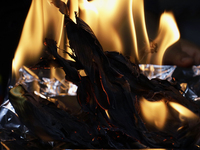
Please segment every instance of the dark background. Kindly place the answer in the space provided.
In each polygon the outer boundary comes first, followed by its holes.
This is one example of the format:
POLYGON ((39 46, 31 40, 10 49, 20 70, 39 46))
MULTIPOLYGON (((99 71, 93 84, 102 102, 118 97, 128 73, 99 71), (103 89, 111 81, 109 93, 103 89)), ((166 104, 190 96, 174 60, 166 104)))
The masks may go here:
POLYGON ((12 60, 19 41, 23 25, 28 11, 31 3, 31 0, 19 0, 21 1, 10 0, 8 1, 6 0, 0 3, 0 18, 1 26, 0 30, 1 34, 0 43, 1 50, 0 57, 0 65, 1 85, 1 96, 2 94, 1 100, 2 102, 2 97, 4 97, 7 84, 11 74, 11 70, 12 60))
POLYGON ((176 21, 178 25, 181 36, 181 38, 186 39, 194 43, 199 46, 200 46, 200 6, 200 0, 144 0, 145 4, 145 10, 151 12, 158 20, 159 18, 161 13, 162 13, 165 11, 173 11, 173 13, 176 19, 176 21))
MULTIPOLYGON (((4 0, 0 6, 0 14, 1 26, 0 30, 1 34, 0 33, 1 38, 0 43, 1 50, 0 59, 0 80, 1 84, 0 91, 1 98, 0 99, 2 103, 2 99, 6 94, 6 89, 11 74, 11 70, 12 60, 19 41, 23 25, 32 0, 22 0, 18 1, 14 0, 10 0, 8 1, 4 0)), ((181 37, 189 40, 200 46, 200 0, 145 0, 145 10, 151 12, 155 17, 155 18, 159 19, 161 13, 167 10, 167 11, 172 10, 174 14, 181 33, 181 37)))

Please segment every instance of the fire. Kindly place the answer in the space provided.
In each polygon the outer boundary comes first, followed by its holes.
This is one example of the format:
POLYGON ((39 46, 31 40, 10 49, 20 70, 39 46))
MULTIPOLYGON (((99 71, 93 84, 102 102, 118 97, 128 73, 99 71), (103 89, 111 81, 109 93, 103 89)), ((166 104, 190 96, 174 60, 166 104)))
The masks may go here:
MULTIPOLYGON (((199 121, 199 116, 194 113, 190 110, 182 105, 175 102, 170 102, 166 103, 165 100, 155 101, 149 101, 144 98, 143 97, 140 101, 141 114, 144 121, 146 123, 149 125, 153 126, 160 130, 164 130, 165 125, 170 123, 169 119, 173 117, 170 116, 176 116, 176 114, 173 110, 176 110, 179 114, 177 118, 176 117, 177 124, 179 121, 181 122, 180 127, 175 130, 179 130, 185 123, 193 125, 195 125, 196 122, 199 121), (172 109, 172 110, 170 108, 169 110, 169 105, 172 109)), ((171 126, 173 126, 172 124, 171 126)))
POLYGON ((78 1, 80 0, 69 0, 70 2, 70 11, 69 9, 70 13, 69 11, 69 16, 75 23, 76 21, 74 12, 78 12, 78 1))
POLYGON ((132 58, 140 59, 141 52, 138 52, 138 49, 142 49, 144 51, 149 50, 149 45, 148 38, 146 30, 144 18, 143 1, 133 0, 126 1, 106 0, 97 0, 88 2, 87 0, 79 0, 80 13, 80 17, 91 27, 98 39, 102 45, 105 51, 117 51, 126 55, 133 56, 132 58))
POLYGON ((149 53, 150 51, 150 46, 147 32, 146 27, 144 11, 144 1, 142 0, 133 0, 132 3, 132 7, 133 21, 135 25, 135 29, 136 35, 134 35, 134 39, 137 39, 137 46, 136 50, 138 55, 137 58, 140 61, 142 61, 143 57, 145 57, 146 53, 149 53))
POLYGON ((58 9, 47 0, 43 0, 37 1, 38 0, 33 0, 26 19, 24 25, 19 43, 13 61, 13 73, 18 74, 19 69, 22 65, 26 65, 36 63, 39 58, 41 54, 43 48, 43 44, 44 38, 53 38, 58 44, 59 46, 62 31, 63 27, 62 27, 64 19, 63 15, 58 11, 58 9))
MULTIPOLYGON (((114 0, 97 0, 93 1, 81 0, 70 0, 70 17, 75 22, 73 11, 77 11, 80 9, 79 15, 92 29, 102 45, 105 51, 117 51, 126 55, 132 56, 133 61, 135 57, 140 61, 144 59, 147 59, 145 55, 148 54, 148 64, 150 62, 162 65, 162 60, 165 50, 174 43, 179 40, 180 34, 172 13, 167 12, 163 13, 160 19, 160 24, 157 37, 152 42, 157 44, 157 54, 150 54, 150 45, 146 28, 144 15, 143 0, 122 0, 118 1, 114 0)), ((56 40, 58 47, 60 46, 63 27, 64 15, 60 13, 58 9, 47 0, 33 0, 24 25, 21 37, 13 62, 13 72, 18 73, 19 68, 23 65, 26 65, 30 63, 35 63, 41 55, 44 38, 50 38, 56 40)), ((149 101, 144 98, 140 100, 141 115, 144 120, 144 122, 153 126, 160 130, 164 129, 169 117, 170 111, 169 106, 170 106, 179 113, 179 119, 182 123, 199 120, 199 117, 194 113, 185 107, 177 103, 173 102, 166 103, 166 100, 163 99, 159 101, 149 101)), ((65 84, 64 73, 62 69, 51 68, 52 74, 52 78, 56 79, 63 84, 65 84)), ((68 95, 76 95, 77 87, 69 82, 69 86, 68 95)), ((39 92, 38 83, 34 84, 34 93, 39 96, 46 99, 48 98, 40 93, 39 92)), ((80 76, 87 76, 83 70, 80 70, 80 76)), ((105 113, 109 119, 111 118, 108 110, 105 110, 105 113)), ((186 85, 182 85, 186 90, 186 85)), ((151 72, 154 68, 150 68, 151 72)), ((65 43, 68 41, 62 41, 65 43)), ((142 70, 145 70, 144 66, 142 70)), ((178 130, 182 127, 181 125, 178 130)))
POLYGON ((131 60, 137 59, 139 62, 146 63, 151 63, 155 64, 162 65, 162 60, 165 50, 174 43, 180 38, 180 34, 173 15, 171 12, 166 12, 162 14, 160 20, 160 24, 157 37, 152 41, 156 46, 157 53, 150 54, 150 43, 149 41, 145 23, 144 8, 143 0, 115 1, 117 0, 94 0, 96 1, 79 0, 80 13, 80 17, 87 23, 88 23, 93 30, 103 47, 105 51, 117 51, 126 55, 131 56, 131 60))
MULTIPOLYGON (((97 0, 93 1, 81 0, 70 0, 70 16, 75 23, 74 12, 80 10, 79 14, 82 19, 87 22, 94 32, 102 45, 105 51, 117 51, 127 55, 135 57, 139 60, 143 59, 146 53, 150 53, 150 46, 145 24, 143 1, 133 0, 126 1, 106 0, 97 0)), ((50 1, 46 0, 39 1, 33 0, 24 25, 20 41, 16 51, 15 57, 13 60, 13 71, 16 73, 22 65, 25 65, 37 61, 41 54, 44 38, 53 38, 60 46, 61 36, 62 34, 64 17, 54 5, 52 5, 50 1)), ((180 37, 179 31, 172 13, 164 12, 160 19, 160 24, 157 37, 153 42, 157 44, 157 49, 158 53, 156 54, 149 55, 151 62, 158 64, 162 64, 162 58, 165 51, 169 46, 177 41, 180 37)), ((159 128, 164 127, 164 121, 166 117, 167 109, 164 101, 154 102, 150 102, 143 99, 141 102, 141 108, 144 116, 148 121, 153 123, 159 128), (148 110, 144 108, 148 106, 148 110), (151 116, 147 115, 151 114, 151 116)), ((60 78, 57 75, 56 78, 60 78)))
MULTIPOLYGON (((131 56, 131 60, 135 60, 135 58, 141 62, 158 64, 162 64, 162 58, 165 51, 168 47, 179 39, 180 35, 172 13, 163 13, 160 20, 160 25, 157 38, 153 42, 157 44, 157 54, 150 54, 150 46, 145 23, 143 0, 140 1, 136 0, 123 1, 109 0, 97 0, 93 1, 81 0, 70 0, 70 7, 69 11, 70 17, 75 23, 75 18, 74 11, 77 11, 80 16, 92 29, 99 40, 105 51, 117 51, 126 55, 131 56)), ((49 0, 45 0, 39 1, 33 0, 25 22, 19 44, 17 48, 15 56, 13 60, 13 71, 16 75, 21 66, 35 63, 41 55, 44 38, 49 38, 54 39, 57 43, 60 48, 60 43, 65 44, 68 42, 63 39, 65 33, 63 32, 63 23, 64 19, 63 14, 60 13, 58 8, 53 5, 49 0)), ((69 47, 64 46, 68 51, 69 47)), ((66 3, 68 0, 64 0, 66 3)))
MULTIPOLYGON (((122 1, 119 1, 117 4, 115 0, 97 0, 88 2, 87 0, 79 0, 80 14, 80 16, 92 29, 105 50, 109 51, 113 50, 114 51, 122 52, 123 49, 120 37, 120 32, 117 32, 119 29, 118 25, 123 16, 122 17, 120 10, 121 12, 124 8, 130 6, 122 1), (119 19, 114 19, 113 15, 118 16, 119 19)), ((129 22, 124 22, 124 25, 127 26, 129 22)))
POLYGON ((179 112, 179 118, 182 122, 187 121, 185 120, 192 122, 190 121, 195 121, 199 119, 199 117, 194 113, 190 110, 183 106, 177 103, 173 102, 169 102, 169 103, 173 108, 179 112))
POLYGON ((149 55, 150 61, 151 62, 155 64, 163 65, 162 64, 162 60, 165 50, 170 46, 179 40, 180 36, 180 34, 174 17, 172 13, 170 12, 165 12, 161 15, 159 27, 158 34, 154 41, 153 42, 157 44, 157 54, 153 54, 149 55))
POLYGON ((140 102, 141 112, 143 117, 146 122, 158 128, 158 129, 162 129, 164 126, 166 121, 167 113, 167 107, 164 101, 164 100, 157 101, 151 102, 143 98, 143 99, 140 100, 140 102))

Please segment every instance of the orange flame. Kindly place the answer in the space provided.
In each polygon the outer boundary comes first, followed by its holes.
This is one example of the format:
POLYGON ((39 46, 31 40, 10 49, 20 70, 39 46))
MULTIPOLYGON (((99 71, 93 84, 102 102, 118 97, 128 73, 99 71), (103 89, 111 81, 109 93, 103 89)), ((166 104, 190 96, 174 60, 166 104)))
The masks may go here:
MULTIPOLYGON (((133 61, 135 57, 140 61, 150 49, 148 37, 146 29, 144 15, 143 0, 116 1, 114 0, 97 0, 93 1, 81 0, 70 0, 70 17, 75 21, 74 15, 74 11, 80 10, 80 17, 89 24, 95 33, 97 37, 102 45, 105 51, 117 51, 129 56, 133 56, 132 59, 133 61)), ((62 33, 63 15, 59 12, 57 8, 51 4, 48 0, 43 0, 39 1, 33 0, 26 20, 24 26, 19 44, 17 48, 15 56, 13 60, 13 72, 17 73, 20 67, 27 64, 32 63, 37 60, 40 56, 43 48, 43 42, 44 38, 51 38, 57 41, 59 47, 62 33)), ((179 39, 180 35, 172 13, 165 13, 161 15, 159 31, 157 38, 153 41, 158 45, 157 49, 159 53, 148 56, 149 60, 156 64, 161 64, 163 55, 165 51, 170 45, 174 43, 179 39)), ((66 40, 61 42, 66 43, 66 40)))
POLYGON ((165 12, 161 15, 160 22, 157 38, 156 36, 156 38, 153 42, 157 44, 157 54, 155 54, 149 55, 151 59, 150 62, 155 64, 162 65, 162 61, 163 57, 164 54, 166 49, 180 39, 180 34, 174 17, 172 13, 170 12, 165 12))
POLYGON ((160 20, 160 24, 157 37, 152 43, 156 43, 156 54, 149 54, 148 59, 146 56, 150 51, 150 46, 145 24, 144 11, 144 4, 143 0, 118 1, 112 0, 97 0, 88 2, 87 0, 79 0, 80 13, 80 17, 86 22, 90 25, 105 50, 113 51, 111 50, 117 51, 130 56, 134 58, 136 57, 139 61, 144 62, 152 63, 161 65, 163 56, 166 49, 174 43, 179 40, 180 36, 173 14, 169 12, 162 13, 160 20))
POLYGON ((149 42, 146 30, 145 23, 144 14, 143 1, 133 0, 126 1, 106 0, 97 0, 88 2, 87 0, 79 0, 80 13, 80 17, 92 28, 98 39, 102 45, 105 51, 117 51, 125 55, 132 56, 133 61, 134 58, 141 59, 143 56, 140 54, 149 50, 149 42), (142 49, 141 52, 138 52, 138 49, 142 49), (137 30, 137 36, 135 35, 137 30))
MULTIPOLYGON (((132 59, 133 61, 135 57, 140 61, 150 49, 148 37, 146 29, 144 15, 143 0, 140 1, 136 0, 125 1, 105 0, 97 0, 93 1, 81 0, 70 0, 70 17, 75 21, 74 15, 74 11, 80 10, 80 17, 90 25, 103 47, 105 51, 117 51, 129 56, 133 56, 132 59)), ((37 60, 40 55, 43 48, 43 42, 44 38, 51 38, 57 41, 59 46, 62 33, 63 16, 56 7, 52 5, 46 0, 39 1, 33 0, 26 20, 24 26, 21 37, 15 56, 13 60, 13 71, 18 72, 19 68, 24 64, 33 63, 37 60)), ((180 35, 173 17, 172 13, 164 13, 161 17, 160 22, 159 33, 157 37, 153 42, 158 44, 158 54, 149 55, 149 60, 154 63, 161 64, 163 55, 165 51, 168 47, 179 39, 180 35)), ((66 43, 66 40, 61 42, 66 43)))
POLYGON ((120 10, 123 9, 119 7, 126 7, 123 1, 119 1, 117 4, 115 0, 97 0, 88 2, 87 0, 79 0, 80 14, 80 16, 92 29, 105 50, 111 51, 112 50, 120 52, 123 50, 122 45, 119 34, 117 31, 117 25, 119 20, 120 20, 121 16, 120 10), (117 15, 119 19, 115 19, 114 19, 113 15, 117 15))
POLYGON ((141 61, 146 54, 150 52, 150 46, 147 32, 146 27, 145 19, 144 14, 144 1, 142 0, 133 0, 132 7, 133 21, 135 25, 135 29, 136 35, 134 35, 134 38, 137 39, 137 46, 136 51, 138 60, 141 61))
POLYGON ((58 8, 57 8, 48 1, 46 0, 33 0, 26 19, 24 25, 19 43, 13 60, 13 64, 12 69, 13 69, 13 73, 18 74, 18 70, 22 65, 26 65, 31 63, 35 63, 36 60, 38 60, 41 54, 43 48, 43 44, 44 38, 51 38, 57 41, 57 42, 59 46, 62 30, 62 26, 64 18, 62 14, 58 11, 58 8))
POLYGON ((194 113, 190 110, 183 106, 177 103, 173 102, 169 102, 169 103, 173 108, 179 112, 179 119, 183 122, 186 120, 191 121, 195 121, 200 118, 194 113))
MULTIPOLYGON (((140 101, 141 114, 143 118, 146 123, 151 125, 155 127, 160 130, 163 130, 166 124, 170 123, 170 121, 168 120, 171 116, 176 116, 173 111, 172 112, 170 108, 169 110, 169 106, 170 106, 179 113, 179 115, 177 119, 176 118, 177 122, 178 123, 180 119, 181 123, 185 123, 189 124, 194 125, 199 121, 199 116, 197 115, 187 108, 178 103, 174 102, 165 103, 165 101, 164 100, 156 101, 152 101, 154 102, 149 101, 144 98, 143 97, 140 101)), ((180 127, 176 130, 178 130, 182 127, 180 127)))
POLYGON ((143 98, 140 102, 141 112, 144 119, 147 123, 149 123, 154 126, 158 128, 158 129, 162 129, 164 126, 166 121, 167 113, 167 108, 165 102, 163 100, 159 101, 157 101, 151 102, 143 98))

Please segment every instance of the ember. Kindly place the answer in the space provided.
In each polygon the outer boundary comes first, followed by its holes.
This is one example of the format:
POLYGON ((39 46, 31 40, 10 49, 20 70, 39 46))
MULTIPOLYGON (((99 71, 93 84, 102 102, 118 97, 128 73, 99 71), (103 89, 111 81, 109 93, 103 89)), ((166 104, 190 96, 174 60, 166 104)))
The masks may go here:
MULTIPOLYGON (((24 148, 51 149, 90 148, 114 148, 118 149, 133 148, 146 148, 150 147, 155 148, 198 148, 199 141, 200 107, 198 100, 199 95, 195 95, 189 86, 200 83, 180 81, 176 79, 181 73, 180 68, 171 67, 167 70, 169 76, 165 76, 163 80, 157 78, 153 73, 157 68, 151 66, 149 70, 145 73, 146 65, 139 65, 133 62, 122 54, 114 51, 104 51, 100 43, 90 27, 81 19, 75 14, 75 20, 71 19, 68 13, 68 7, 64 2, 58 1, 53 1, 54 5, 59 8, 64 15, 64 20, 60 15, 60 22, 64 21, 64 29, 67 33, 68 43, 72 53, 64 50, 64 52, 70 59, 63 58, 57 51, 60 44, 60 34, 56 36, 57 42, 50 36, 46 33, 47 37, 41 46, 42 35, 39 35, 39 46, 35 49, 40 49, 44 47, 44 55, 40 62, 35 63, 32 70, 26 67, 21 68, 18 74, 18 83, 9 91, 9 100, 2 105, 1 110, 10 107, 14 115, 7 119, 6 126, 10 119, 15 120, 15 126, 20 126, 14 130, 9 130, 3 131, 7 137, 1 137, 7 140, 2 144, 10 146, 9 140, 13 140, 13 145, 20 146, 23 142, 24 148), (45 72, 40 72, 42 69, 53 73, 47 78, 45 72), (74 102, 69 102, 69 95, 76 95, 73 99, 74 102), (39 74, 42 74, 41 79, 39 74), (46 67, 51 69, 44 69, 46 67)), ((164 53, 159 50, 165 49, 179 38, 179 32, 169 43, 165 43, 163 48, 159 44, 166 41, 158 38, 150 44, 145 39, 146 35, 144 30, 143 37, 146 41, 146 46, 144 50, 150 53, 152 49, 158 48, 158 53, 164 53)), ((137 41, 133 41, 137 43, 135 49, 135 55, 137 55, 137 62, 142 58, 136 49, 142 49, 142 45, 137 41)), ((17 60, 21 54, 17 52, 13 64, 18 68, 22 62, 16 65, 17 60)), ((40 2, 34 1, 32 5, 40 2)), ((57 30, 63 30, 59 26, 57 30)), ((161 74, 159 70, 156 75, 161 74)), ((135 15, 134 19, 139 20, 135 15)), ((140 27, 136 24, 136 28, 140 27)))

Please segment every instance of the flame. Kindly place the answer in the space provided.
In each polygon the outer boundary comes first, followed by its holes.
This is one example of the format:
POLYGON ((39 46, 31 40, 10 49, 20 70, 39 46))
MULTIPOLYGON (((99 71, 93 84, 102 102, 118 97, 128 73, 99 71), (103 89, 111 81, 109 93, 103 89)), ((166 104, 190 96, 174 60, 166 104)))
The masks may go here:
POLYGON ((70 6, 68 7, 70 7, 69 12, 70 10, 69 14, 69 17, 75 22, 76 22, 75 15, 74 11, 75 12, 78 12, 78 0, 69 0, 70 2, 69 1, 70 6), (72 3, 72 1, 73 1, 73 2, 72 3))
POLYGON ((164 101, 164 100, 157 101, 151 102, 143 98, 143 99, 140 100, 140 102, 141 112, 143 117, 146 122, 158 128, 159 129, 163 129, 164 126, 166 121, 167 115, 167 107, 164 101))
POLYGON ((80 17, 91 27, 101 44, 105 51, 117 51, 125 55, 132 56, 133 60, 136 57, 140 57, 138 51, 141 47, 145 50, 148 50, 149 44, 145 25, 144 18, 143 5, 143 1, 133 0, 126 1, 106 0, 94 0, 96 1, 79 0, 80 13, 80 17), (136 35, 135 25, 138 30, 136 35), (135 13, 139 9, 136 15, 135 13), (137 21, 137 24, 133 23, 137 21))
POLYGON ((192 121, 190 120, 195 121, 200 118, 194 113, 190 110, 183 106, 177 103, 173 102, 169 102, 169 103, 173 108, 179 112, 179 119, 183 122, 187 120, 192 121))
MULTIPOLYGON (((115 0, 97 0, 88 2, 87 0, 79 0, 80 14, 80 16, 92 29, 105 50, 110 50, 108 51, 114 50, 120 52, 122 51, 122 44, 120 38, 120 36, 116 30, 117 30, 117 24, 118 20, 113 19, 113 15, 117 15, 120 19, 121 15, 118 11, 118 8, 120 12, 120 3, 123 4, 123 2, 118 3, 117 4, 115 0)), ((121 6, 124 7, 126 6, 121 6)))
POLYGON ((132 7, 133 21, 135 25, 135 29, 136 35, 134 35, 134 38, 137 39, 137 46, 136 51, 138 60, 141 62, 143 58, 146 54, 146 53, 150 52, 150 46, 147 32, 146 27, 144 11, 144 1, 142 0, 133 0, 132 5, 132 7))
POLYGON ((33 0, 26 19, 23 28, 22 32, 18 46, 16 50, 15 56, 13 60, 12 68, 14 74, 18 74, 18 71, 21 66, 35 63, 39 58, 41 54, 43 48, 43 44, 44 38, 50 38, 56 40, 59 46, 62 30, 62 26, 64 19, 63 15, 58 11, 58 9, 47 0, 33 0))
POLYGON ((165 12, 161 15, 159 27, 158 34, 156 38, 156 39, 152 42, 157 44, 157 54, 154 54, 150 55, 152 63, 162 65, 162 59, 166 49, 173 44, 179 40, 180 36, 180 35, 175 19, 173 15, 173 13, 169 12, 165 12))
MULTIPOLYGON (((143 0, 115 1, 117 0, 97 0, 93 1, 81 0, 70 0, 70 18, 75 21, 74 11, 79 11, 80 16, 93 30, 103 47, 104 51, 117 51, 125 55, 132 56, 131 60, 137 59, 142 60, 150 49, 150 46, 146 29, 144 15, 144 4, 143 0)), ((19 68, 23 65, 32 64, 41 56, 44 38, 50 38, 55 40, 60 46, 62 33, 63 27, 62 27, 64 19, 63 15, 58 10, 58 9, 47 0, 43 0, 39 1, 33 0, 25 22, 19 44, 17 48, 15 56, 13 60, 13 72, 18 73, 19 68)), ((165 51, 168 47, 179 39, 180 35, 172 13, 164 12, 161 17, 159 30, 157 38, 152 42, 157 44, 158 55, 155 54, 148 56, 152 63, 161 64, 163 55, 165 51)), ((65 38, 62 44, 67 42, 65 38)))
POLYGON ((135 58, 141 62, 153 63, 156 64, 161 65, 163 56, 166 49, 174 43, 179 40, 180 34, 173 15, 171 12, 166 12, 161 15, 159 28, 157 38, 150 45, 146 28, 144 14, 144 0, 115 1, 117 0, 99 0, 91 1, 83 0, 79 0, 80 16, 93 30, 103 47, 104 51, 117 51, 122 53, 125 55, 131 56, 132 60, 135 58), (155 54, 150 54, 151 49, 158 52, 155 54))
POLYGON ((171 12, 166 12, 162 14, 160 20, 160 24, 158 34, 155 40, 150 45, 146 28, 144 13, 144 1, 142 0, 117 1, 113 0, 99 0, 91 1, 83 0, 79 0, 80 13, 80 17, 86 22, 90 25, 103 47, 105 51, 106 50, 112 51, 112 50, 120 52, 133 58, 137 58, 140 63, 143 62, 152 63, 161 65, 162 61, 163 55, 166 49, 174 43, 180 38, 180 34, 173 15, 171 12), (158 51, 157 54, 148 54, 152 51, 150 49, 158 51))
MULTIPOLYGON (((81 0, 70 0, 70 18, 75 21, 74 11, 79 11, 80 16, 93 30, 103 47, 104 51, 117 51, 126 55, 131 56, 131 60, 135 60, 135 56, 138 60, 142 60, 150 49, 150 46, 146 29, 144 15, 144 4, 143 0, 138 1, 138 0, 121 1, 111 0, 97 0, 93 1, 81 0)), ((51 38, 55 40, 60 45, 63 27, 62 27, 64 19, 63 15, 58 11, 58 9, 47 0, 43 0, 39 1, 33 0, 28 14, 25 22, 19 44, 17 48, 15 56, 13 60, 13 72, 18 73, 19 68, 23 65, 29 64, 30 62, 33 63, 40 57, 43 47, 44 38, 51 38)), ((159 31, 157 38, 152 42, 157 43, 158 55, 150 55, 149 59, 157 64, 161 64, 164 52, 168 47, 179 39, 180 35, 173 17, 172 13, 165 13, 161 15, 159 31)), ((66 43, 67 41, 62 40, 62 43, 66 43)))
MULTIPOLYGON (((167 120, 172 116, 176 116, 176 114, 174 114, 174 112, 169 109, 169 105, 170 106, 179 113, 179 114, 176 119, 178 124, 179 120, 180 120, 182 124, 186 123, 190 125, 195 125, 198 120, 199 122, 199 116, 197 115, 187 108, 178 103, 174 102, 165 103, 165 100, 155 101, 149 101, 144 98, 143 97, 140 101, 140 105, 142 118, 143 118, 146 123, 151 125, 155 127, 160 130, 164 130, 165 125, 170 123, 170 120, 167 120)), ((176 129, 179 130, 181 129, 181 125, 180 127, 176 129)))

